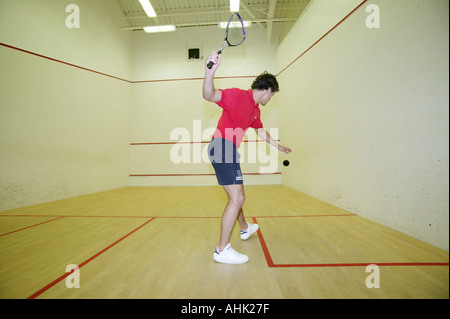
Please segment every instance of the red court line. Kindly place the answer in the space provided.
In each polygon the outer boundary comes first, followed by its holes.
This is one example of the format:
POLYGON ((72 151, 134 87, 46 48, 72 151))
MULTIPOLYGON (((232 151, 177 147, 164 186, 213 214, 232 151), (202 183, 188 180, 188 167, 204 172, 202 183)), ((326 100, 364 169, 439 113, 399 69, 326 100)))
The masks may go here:
MULTIPOLYGON (((177 79, 164 79, 150 80, 132 81, 130 82, 134 84, 147 83, 162 82, 181 81, 185 81, 198 80, 202 81, 205 79, 203 78, 181 78, 177 79)), ((247 78, 255 78, 258 76, 256 75, 248 75, 244 76, 232 76, 216 77, 213 78, 217 79, 228 79, 247 78)))
POLYGON ((37 214, 29 215, 24 215, 26 214, 18 215, 2 215, 4 214, 0 215, 0 217, 65 217, 67 216, 57 215, 35 215, 37 214))
MULTIPOLYGON (((156 218, 153 217, 132 231, 102 250, 78 265, 78 268, 81 268, 114 246, 129 236, 143 227, 150 222, 156 218)), ((63 280, 68 276, 71 275, 69 271, 52 282, 36 292, 27 298, 28 299, 34 299, 54 286, 63 280)))
MULTIPOLYGON (((222 216, 134 216, 114 215, 116 216, 110 215, 101 216, 93 215, 41 215, 37 214, 29 215, 25 215, 0 215, 0 217, 58 217, 53 220, 61 218, 139 218, 143 219, 156 218, 190 218, 194 219, 211 218, 222 218, 222 216)), ((338 217, 355 216, 359 216, 356 214, 343 214, 329 215, 323 214, 325 215, 295 215, 287 216, 289 215, 283 216, 250 216, 247 218, 300 218, 305 217, 309 218, 314 217, 338 217)))
MULTIPOLYGON (((0 237, 4 236, 17 232, 30 228, 34 227, 47 223, 63 218, 65 217, 63 216, 62 216, 46 221, 36 224, 26 227, 16 230, 7 233, 1 234, 0 233, 0 237)), ((54 217, 53 215, 52 217, 54 217)))
MULTIPOLYGON (((55 62, 63 64, 97 74, 112 78, 129 83, 133 84, 146 83, 163 82, 182 81, 189 81, 193 80, 202 81, 205 79, 203 78, 190 78, 168 79, 147 80, 139 81, 132 81, 101 72, 97 71, 67 62, 40 54, 10 45, 4 43, 0 43, 0 46, 15 50, 32 55, 49 60, 55 62)), ((215 79, 224 79, 247 78, 254 78, 258 75, 249 75, 247 76, 233 76, 219 77, 215 77, 215 79)))
MULTIPOLYGON (((136 142, 130 143, 131 146, 135 146, 152 145, 166 145, 185 144, 207 144, 211 142, 212 141, 197 141, 181 142, 177 142, 173 141, 173 142, 136 142)), ((262 140, 244 140, 243 143, 248 143, 252 142, 252 143, 256 142, 257 143, 262 142, 266 142, 262 140)), ((281 140, 275 140, 279 142, 281 140)))
MULTIPOLYGON (((274 267, 274 265, 273 261, 266 244, 264 239, 262 235, 261 229, 258 229, 257 234, 265 257, 269 268, 274 267)), ((254 216, 253 218, 252 216, 253 222, 257 224, 257 220, 254 216)))
POLYGON ((251 218, 301 218, 308 217, 306 218, 317 217, 344 217, 359 216, 356 214, 348 213, 350 214, 327 214, 319 215, 321 214, 309 215, 296 215, 290 216, 286 215, 280 216, 254 216, 251 218))
POLYGON ((133 177, 168 177, 185 176, 215 176, 215 174, 131 174, 128 176, 133 177))
POLYGON ((327 36, 342 23, 356 11, 365 3, 369 0, 365 0, 361 3, 346 16, 341 20, 332 28, 327 32, 307 49, 302 53, 293 61, 289 64, 276 75, 277 76, 278 76, 287 69, 311 49, 323 39, 327 36))
MULTIPOLYGON (((266 243, 262 234, 261 229, 258 229, 257 233, 265 257, 269 268, 293 268, 332 267, 367 267, 368 265, 387 266, 449 266, 449 262, 407 262, 385 263, 378 263, 374 262, 366 263, 332 263, 310 264, 275 264, 267 247, 266 243)), ((254 223, 257 223, 257 219, 254 217, 252 217, 254 223)))
POLYGON ((44 217, 73 218, 142 218, 149 219, 147 218, 152 218, 155 216, 120 216, 122 215, 116 216, 112 216, 104 215, 106 216, 86 215, 45 215, 34 214, 30 215, 0 215, 0 217, 44 217))
POLYGON ((121 78, 104 73, 90 69, 83 67, 70 63, 60 60, 56 59, 26 50, 3 43, 0 43, 0 45, 5 47, 29 54, 42 58, 55 62, 57 62, 63 64, 80 69, 94 73, 112 78, 122 81, 130 83, 132 83, 133 82, 122 78, 121 78))
MULTIPOLYGON (((169 177, 188 176, 215 176, 217 175, 210 173, 212 174, 131 174, 128 176, 133 177, 169 177)), ((241 175, 280 175, 283 173, 279 172, 274 172, 276 173, 244 173, 241 175)))
POLYGON ((188 141, 190 142, 162 142, 144 143, 130 143, 131 146, 135 146, 150 145, 167 145, 184 144, 203 144, 210 143, 210 141, 196 141, 198 142, 192 141, 188 141))
POLYGON ((182 78, 178 79, 164 79, 150 80, 132 81, 130 82, 134 84, 147 83, 164 82, 181 81, 185 81, 200 80, 204 80, 204 78, 182 78))
POLYGON ((400 263, 402 262, 392 263, 382 263, 373 262, 369 263, 339 263, 317 264, 275 264, 271 267, 276 268, 308 268, 317 267, 315 268, 322 267, 366 267, 369 265, 375 265, 380 267, 385 266, 449 266, 449 262, 406 262, 400 263))

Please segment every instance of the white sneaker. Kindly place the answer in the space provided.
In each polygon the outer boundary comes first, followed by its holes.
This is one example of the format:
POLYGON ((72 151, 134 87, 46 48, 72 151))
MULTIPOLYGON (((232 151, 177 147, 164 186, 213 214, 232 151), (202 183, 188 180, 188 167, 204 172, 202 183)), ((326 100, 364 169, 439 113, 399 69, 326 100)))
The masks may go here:
POLYGON ((259 225, 257 224, 249 224, 247 221, 248 227, 248 228, 246 231, 242 230, 240 232, 240 237, 242 240, 246 240, 254 233, 259 229, 259 225))
POLYGON ((216 248, 214 253, 213 255, 213 259, 217 262, 221 263, 236 264, 242 264, 248 262, 248 256, 246 255, 241 254, 232 249, 230 243, 224 248, 224 250, 220 252, 218 252, 218 248, 216 248))

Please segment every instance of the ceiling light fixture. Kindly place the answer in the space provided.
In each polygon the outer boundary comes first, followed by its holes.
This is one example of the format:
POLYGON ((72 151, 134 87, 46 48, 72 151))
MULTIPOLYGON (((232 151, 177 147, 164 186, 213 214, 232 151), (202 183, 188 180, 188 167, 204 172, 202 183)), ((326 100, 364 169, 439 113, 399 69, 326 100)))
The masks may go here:
POLYGON ((230 12, 238 12, 240 8, 240 0, 230 0, 230 12))
POLYGON ((148 17, 155 17, 157 16, 156 13, 153 8, 149 0, 139 0, 139 1, 141 4, 148 17))
MULTIPOLYGON (((241 23, 239 21, 235 21, 230 23, 230 28, 239 28, 241 27, 241 23)), ((218 26, 221 28, 225 29, 227 27, 228 23, 229 22, 219 22, 218 26)), ((243 21, 244 27, 247 28, 251 26, 252 24, 252 22, 250 21, 243 21)))
POLYGON ((150 33, 167 32, 171 32, 176 30, 176 26, 174 25, 162 25, 160 26, 151 26, 145 27, 143 28, 146 33, 150 33))

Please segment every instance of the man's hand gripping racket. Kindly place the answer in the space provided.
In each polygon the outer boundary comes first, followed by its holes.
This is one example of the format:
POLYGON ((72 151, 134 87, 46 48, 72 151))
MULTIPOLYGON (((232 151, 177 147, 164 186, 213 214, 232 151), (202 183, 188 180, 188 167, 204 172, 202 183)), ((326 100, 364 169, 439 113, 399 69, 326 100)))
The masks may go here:
POLYGON ((215 70, 219 67, 221 59, 221 54, 220 54, 217 52, 212 52, 210 56, 208 57, 206 61, 207 65, 207 69, 208 73, 211 72, 215 72, 215 70))
POLYGON ((213 60, 214 56, 212 54, 207 61, 207 68, 212 69, 214 65, 218 62, 220 63, 220 56, 221 54, 227 46, 237 46, 244 42, 246 35, 246 33, 243 21, 240 15, 235 12, 231 16, 228 22, 225 33, 225 39, 220 50, 217 53, 218 58, 213 60))

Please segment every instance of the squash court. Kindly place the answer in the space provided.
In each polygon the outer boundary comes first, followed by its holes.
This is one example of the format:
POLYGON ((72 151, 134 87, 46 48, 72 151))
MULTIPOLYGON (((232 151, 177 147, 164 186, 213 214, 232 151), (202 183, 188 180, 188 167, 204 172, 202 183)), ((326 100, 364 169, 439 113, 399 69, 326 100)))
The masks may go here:
POLYGON ((234 249, 249 256, 249 262, 240 265, 220 264, 212 259, 219 238, 221 218, 228 199, 204 153, 222 111, 218 106, 201 98, 206 56, 221 46, 224 30, 216 26, 230 15, 229 1, 151 1, 159 17, 149 19, 138 0, 53 1, 0 0, 0 114, 1 186, 0 209, 0 299, 202 299, 449 299, 448 207, 448 1, 384 0, 241 1, 239 11, 245 20, 253 21, 243 45, 225 50, 214 84, 219 88, 247 88, 264 69, 275 74, 281 89, 261 111, 262 122, 276 140, 293 149, 291 154, 279 153, 249 130, 240 149, 245 193, 244 214, 247 221, 261 226, 247 241, 240 240, 237 222, 229 240, 234 249), (141 29, 146 25, 175 24, 175 32, 147 34, 141 29), (197 48, 201 56, 188 56, 197 48), (81 25, 73 24, 79 14, 81 25), (377 27, 377 11, 381 22, 377 27))
POLYGON ((202 299, 343 298, 448 298, 448 253, 418 240, 280 185, 276 186, 248 186, 246 195, 249 199, 244 210, 251 222, 257 221, 261 227, 258 235, 241 242, 235 228, 231 241, 234 248, 249 254, 249 263, 242 265, 217 264, 211 259, 219 228, 221 206, 226 204, 226 198, 219 187, 185 187, 149 188, 131 187, 3 212, 1 216, 1 262, 2 298, 177 298, 202 299), (66 284, 66 266, 71 264, 79 265, 80 287, 69 289, 66 284), (380 288, 368 288, 366 267, 371 264, 380 265, 380 288), (255 199, 268 197, 277 195, 274 200, 255 199))

